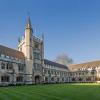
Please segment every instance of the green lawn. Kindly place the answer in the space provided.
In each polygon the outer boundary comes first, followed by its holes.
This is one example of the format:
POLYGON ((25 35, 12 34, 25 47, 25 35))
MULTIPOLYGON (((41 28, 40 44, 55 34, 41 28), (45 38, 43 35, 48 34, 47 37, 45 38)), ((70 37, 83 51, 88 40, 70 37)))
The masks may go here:
POLYGON ((0 87, 0 100, 100 100, 100 85, 98 84, 51 84, 47 85, 36 85, 26 86, 22 86, 6 87, 0 87))

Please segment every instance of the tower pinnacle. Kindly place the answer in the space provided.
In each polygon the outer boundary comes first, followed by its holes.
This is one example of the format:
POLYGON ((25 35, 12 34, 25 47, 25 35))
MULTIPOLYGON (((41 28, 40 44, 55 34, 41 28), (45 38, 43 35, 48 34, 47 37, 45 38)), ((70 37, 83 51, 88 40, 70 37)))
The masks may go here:
POLYGON ((32 27, 30 18, 29 16, 26 24, 26 29, 32 29, 32 27))

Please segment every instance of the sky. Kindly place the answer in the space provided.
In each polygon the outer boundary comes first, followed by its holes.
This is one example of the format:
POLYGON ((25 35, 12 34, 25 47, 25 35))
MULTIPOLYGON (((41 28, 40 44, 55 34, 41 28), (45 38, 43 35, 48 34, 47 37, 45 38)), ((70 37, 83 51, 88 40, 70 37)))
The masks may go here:
POLYGON ((0 44, 3 45, 7 46, 11 48, 17 49, 17 44, 18 38, 24 34, 26 22, 28 16, 28 12, 30 12, 30 16, 34 32, 33 35, 35 35, 41 37, 42 34, 44 34, 45 42, 45 58, 46 58, 50 60, 54 60, 56 56, 63 53, 67 55, 73 59, 75 64, 76 63, 80 63, 89 61, 100 60, 100 0, 0 0, 0 44))

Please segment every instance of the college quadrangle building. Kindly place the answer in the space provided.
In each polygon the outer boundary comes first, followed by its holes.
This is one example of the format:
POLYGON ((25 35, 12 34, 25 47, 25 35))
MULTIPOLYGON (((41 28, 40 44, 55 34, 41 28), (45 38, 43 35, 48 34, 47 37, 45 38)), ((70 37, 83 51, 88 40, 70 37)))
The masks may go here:
POLYGON ((100 80, 100 61, 96 61, 79 64, 75 64, 67 66, 59 64, 55 62, 45 59, 44 58, 44 40, 43 36, 42 39, 38 38, 35 36, 34 35, 30 19, 29 17, 25 28, 25 33, 22 37, 18 42, 18 50, 16 50, 0 45, 0 85, 4 85, 15 84, 13 85, 20 84, 26 84, 45 83, 52 83, 75 82, 99 82, 100 80))

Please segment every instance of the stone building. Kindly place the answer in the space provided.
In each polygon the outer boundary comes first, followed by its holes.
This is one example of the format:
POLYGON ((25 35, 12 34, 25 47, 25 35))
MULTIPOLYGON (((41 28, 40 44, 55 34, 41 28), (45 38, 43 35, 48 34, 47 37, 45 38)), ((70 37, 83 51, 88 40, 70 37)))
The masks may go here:
POLYGON ((25 58, 23 53, 13 49, 0 45, 0 85, 10 84, 14 84, 21 83, 25 81, 25 58))
POLYGON ((69 66, 71 69, 70 68, 71 74, 70 78, 71 76, 71 82, 100 82, 100 61, 91 61, 93 62, 88 62, 80 64, 74 64, 69 66))
POLYGON ((23 37, 19 39, 18 44, 18 50, 16 50, 0 45, 0 85, 4 85, 15 84, 13 85, 20 84, 26 84, 45 83, 58 83, 67 82, 65 83, 72 82, 99 82, 100 80, 100 61, 87 62, 87 63, 71 65, 67 66, 48 60, 44 58, 44 39, 43 35, 42 38, 37 38, 39 37, 34 36, 33 30, 30 19, 29 17, 28 20, 26 24, 24 36, 21 36, 23 37))

